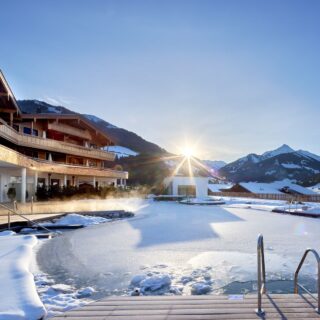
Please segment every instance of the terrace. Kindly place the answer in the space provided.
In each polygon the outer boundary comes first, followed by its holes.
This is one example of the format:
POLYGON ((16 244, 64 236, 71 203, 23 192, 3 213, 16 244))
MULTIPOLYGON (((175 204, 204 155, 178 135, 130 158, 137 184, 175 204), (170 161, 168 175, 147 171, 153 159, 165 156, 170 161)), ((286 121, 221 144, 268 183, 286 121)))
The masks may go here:
POLYGON ((17 145, 22 146, 29 147, 37 149, 42 149, 50 151, 60 152, 69 154, 79 156, 97 159, 107 161, 113 161, 115 157, 114 153, 98 149, 89 148, 84 146, 77 146, 71 143, 35 136, 20 133, 11 127, 4 121, 0 118, 0 136, 7 140, 8 140, 17 145))

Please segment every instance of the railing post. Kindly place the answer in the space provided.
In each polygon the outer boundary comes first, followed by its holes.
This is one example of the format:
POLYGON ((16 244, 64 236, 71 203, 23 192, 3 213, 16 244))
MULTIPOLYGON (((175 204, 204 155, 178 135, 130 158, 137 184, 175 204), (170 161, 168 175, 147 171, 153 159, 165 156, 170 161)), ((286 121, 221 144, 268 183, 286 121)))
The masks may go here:
POLYGON ((318 286, 317 290, 318 288, 318 301, 317 310, 316 308, 317 313, 320 313, 320 262, 318 258, 317 257, 318 271, 317 288, 318 286))
POLYGON ((8 211, 8 230, 12 229, 11 228, 10 214, 10 211, 8 211))
POLYGON ((258 237, 257 244, 257 279, 258 303, 258 307, 255 311, 258 316, 261 316, 265 314, 265 312, 262 308, 262 294, 265 293, 265 268, 264 253, 263 236, 261 233, 258 237))

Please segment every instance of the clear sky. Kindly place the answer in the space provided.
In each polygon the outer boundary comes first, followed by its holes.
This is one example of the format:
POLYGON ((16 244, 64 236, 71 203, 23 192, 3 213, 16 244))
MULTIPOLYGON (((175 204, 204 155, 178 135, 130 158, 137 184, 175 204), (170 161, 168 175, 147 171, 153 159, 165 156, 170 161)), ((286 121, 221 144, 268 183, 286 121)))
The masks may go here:
POLYGON ((304 0, 253 0, 189 1, 87 0, 41 0, 37 1, 3 0, 1 4, 1 36, 0 65, 18 99, 41 99, 50 103, 63 105, 81 113, 94 114, 115 125, 131 130, 172 152, 177 152, 184 141, 198 144, 198 155, 203 158, 230 161, 250 152, 262 153, 286 143, 295 148, 304 149, 320 154, 320 1, 304 0))

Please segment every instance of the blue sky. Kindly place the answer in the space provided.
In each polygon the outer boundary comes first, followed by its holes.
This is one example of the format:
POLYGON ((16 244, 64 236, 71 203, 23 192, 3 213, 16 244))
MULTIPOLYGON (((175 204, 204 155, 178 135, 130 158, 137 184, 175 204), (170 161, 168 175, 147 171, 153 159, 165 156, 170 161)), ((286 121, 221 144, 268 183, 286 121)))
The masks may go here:
POLYGON ((0 65, 18 99, 38 99, 67 106, 78 112, 94 114, 113 124, 133 131, 172 152, 179 152, 179 147, 187 141, 190 145, 197 144, 198 155, 203 158, 230 161, 250 152, 261 153, 286 143, 294 148, 305 149, 320 154, 319 138, 320 98, 320 18, 320 1, 303 0, 247 1, 240 0, 182 1, 93 0, 81 1, 46 0, 34 1, 3 0, 1 4, 1 36, 0 65))

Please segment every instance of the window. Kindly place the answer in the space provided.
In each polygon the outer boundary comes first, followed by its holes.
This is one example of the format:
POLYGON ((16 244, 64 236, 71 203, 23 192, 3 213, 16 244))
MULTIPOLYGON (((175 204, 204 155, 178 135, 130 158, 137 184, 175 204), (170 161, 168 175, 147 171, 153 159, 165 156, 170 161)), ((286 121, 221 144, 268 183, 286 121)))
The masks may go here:
POLYGON ((195 196, 196 194, 196 189, 195 185, 178 185, 178 195, 187 196, 195 196))
POLYGON ((36 136, 38 136, 38 130, 36 129, 32 129, 28 127, 23 127, 23 133, 26 134, 36 136))
POLYGON ((31 128, 25 127, 23 127, 23 133, 25 134, 27 134, 31 135, 31 128))

